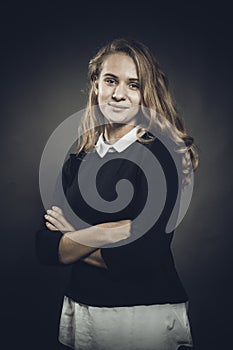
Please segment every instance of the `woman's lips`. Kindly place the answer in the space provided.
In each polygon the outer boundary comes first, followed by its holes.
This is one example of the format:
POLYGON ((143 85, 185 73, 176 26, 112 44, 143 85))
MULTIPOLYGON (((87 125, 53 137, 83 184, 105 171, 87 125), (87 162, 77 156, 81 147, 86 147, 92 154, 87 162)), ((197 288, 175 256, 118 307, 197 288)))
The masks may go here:
POLYGON ((122 111, 131 108, 128 106, 121 105, 110 103, 107 104, 114 110, 118 111, 122 111))

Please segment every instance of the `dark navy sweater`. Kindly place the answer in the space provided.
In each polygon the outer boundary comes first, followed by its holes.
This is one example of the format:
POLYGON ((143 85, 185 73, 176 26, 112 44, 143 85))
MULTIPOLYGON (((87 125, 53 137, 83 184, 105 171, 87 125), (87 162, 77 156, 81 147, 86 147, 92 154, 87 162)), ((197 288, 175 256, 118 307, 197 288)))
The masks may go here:
MULTIPOLYGON (((189 299, 177 273, 171 249, 171 244, 174 232, 166 233, 165 229, 178 195, 178 178, 176 166, 169 152, 161 141, 157 138, 152 142, 145 144, 136 141, 121 153, 107 153, 105 161, 109 160, 100 170, 96 179, 96 185, 99 195, 107 201, 116 200, 116 184, 121 179, 126 179, 130 181, 134 188, 133 198, 126 207, 116 213, 108 213, 100 211, 88 205, 81 194, 78 183, 78 176, 80 166, 87 156, 83 151, 79 155, 71 154, 64 164, 62 172, 62 181, 65 195, 70 206, 77 215, 85 222, 90 225, 111 221, 126 219, 134 220, 142 211, 146 203, 149 189, 146 177, 143 171, 143 163, 148 161, 145 155, 137 154, 142 164, 142 168, 130 160, 130 153, 135 151, 136 144, 139 144, 149 149, 154 155, 162 168, 165 177, 167 189, 166 200, 164 207, 157 221, 146 233, 131 243, 122 246, 101 248, 101 254, 108 268, 106 269, 90 265, 81 260, 74 262, 71 267, 69 282, 65 289, 65 295, 80 303, 95 306, 127 306, 185 302, 189 299), (128 159, 124 159, 120 155, 125 155, 128 159)), ((44 221, 36 234, 36 251, 39 261, 44 264, 53 265, 63 265, 58 258, 58 252, 59 242, 63 234, 59 231, 53 232, 47 229, 44 221)), ((86 185, 88 189, 88 179, 93 165, 100 160, 98 153, 93 150, 88 161, 85 165, 86 177, 86 185)))

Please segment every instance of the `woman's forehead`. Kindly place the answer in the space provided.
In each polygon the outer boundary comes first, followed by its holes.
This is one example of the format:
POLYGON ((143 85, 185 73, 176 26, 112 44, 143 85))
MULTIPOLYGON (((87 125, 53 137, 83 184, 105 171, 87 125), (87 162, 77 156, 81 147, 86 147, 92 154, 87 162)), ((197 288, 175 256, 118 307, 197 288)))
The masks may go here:
POLYGON ((110 74, 118 76, 119 75, 126 75, 131 79, 137 79, 138 77, 136 66, 132 58, 129 56, 123 53, 115 53, 106 57, 106 58, 103 62, 102 66, 101 75, 106 75, 110 74))

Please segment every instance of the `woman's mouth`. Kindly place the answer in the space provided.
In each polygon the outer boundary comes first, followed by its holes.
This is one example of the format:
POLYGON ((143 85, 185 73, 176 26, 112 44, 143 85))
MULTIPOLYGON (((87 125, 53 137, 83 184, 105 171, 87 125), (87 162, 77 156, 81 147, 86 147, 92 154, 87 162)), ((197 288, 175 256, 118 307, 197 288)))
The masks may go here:
POLYGON ((129 109, 129 106, 117 104, 115 103, 108 103, 109 106, 115 111, 123 111, 129 109))

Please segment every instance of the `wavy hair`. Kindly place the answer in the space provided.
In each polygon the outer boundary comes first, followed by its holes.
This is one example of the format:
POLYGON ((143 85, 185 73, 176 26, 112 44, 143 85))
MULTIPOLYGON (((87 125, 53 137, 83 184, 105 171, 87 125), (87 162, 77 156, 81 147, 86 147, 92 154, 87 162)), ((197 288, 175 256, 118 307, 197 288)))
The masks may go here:
POLYGON ((188 135, 185 129, 183 120, 178 115, 176 107, 169 90, 168 85, 168 81, 158 62, 148 48, 140 42, 132 39, 121 38, 117 38, 102 47, 89 62, 88 72, 90 84, 88 100, 84 116, 79 131, 79 135, 77 143, 77 154, 82 150, 88 152, 94 147, 96 142, 104 127, 104 117, 93 107, 98 105, 98 97, 95 92, 94 85, 101 72, 104 62, 109 55, 120 53, 126 54, 133 59, 136 67, 140 84, 141 100, 141 110, 147 127, 138 130, 137 135, 138 140, 143 143, 147 143, 154 140, 153 135, 148 139, 143 138, 143 133, 150 130, 153 125, 158 126, 161 132, 166 132, 177 145, 177 152, 183 153, 182 161, 184 174, 188 175, 191 169, 196 170, 199 162, 198 153, 192 136, 188 135))

